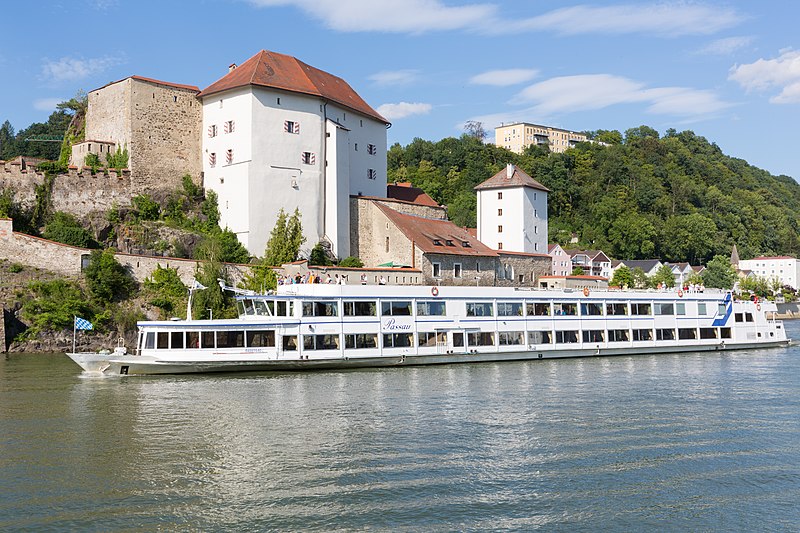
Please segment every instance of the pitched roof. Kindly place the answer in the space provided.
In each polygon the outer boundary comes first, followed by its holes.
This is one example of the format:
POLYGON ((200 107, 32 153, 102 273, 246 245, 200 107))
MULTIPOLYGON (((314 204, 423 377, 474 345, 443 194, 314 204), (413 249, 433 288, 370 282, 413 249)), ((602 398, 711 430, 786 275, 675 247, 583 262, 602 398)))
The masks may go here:
POLYGON ((392 223, 424 253, 446 254, 455 255, 496 257, 498 254, 470 235, 464 228, 460 227, 449 221, 431 219, 400 213, 376 201, 374 205, 386 215, 392 223))
POLYGON ((644 272, 648 272, 661 263, 659 259, 650 259, 646 260, 623 260, 624 264, 631 270, 635 268, 641 268, 644 272))
POLYGON ((175 88, 189 90, 197 93, 200 91, 197 86, 168 82, 136 75, 132 75, 122 79, 110 82, 96 90, 102 89, 128 79, 132 79, 153 84, 175 88))
POLYGON ((308 65, 291 56, 264 50, 262 50, 199 93, 200 98, 224 91, 249 85, 277 89, 314 96, 329 100, 387 124, 390 123, 365 102, 343 79, 308 65))
POLYGON ((408 182, 394 182, 396 183, 387 185, 387 198, 404 201, 420 205, 439 207, 438 203, 421 189, 413 186, 408 182))
POLYGON ((606 261, 610 261, 610 258, 601 250, 588 250, 572 249, 568 249, 564 252, 571 257, 575 257, 577 255, 585 255, 593 261, 602 255, 603 256, 601 259, 602 261, 604 257, 606 261))
POLYGON ((507 167, 475 187, 474 190, 479 190, 514 187, 528 187, 548 192, 549 190, 515 165, 509 164, 507 167))

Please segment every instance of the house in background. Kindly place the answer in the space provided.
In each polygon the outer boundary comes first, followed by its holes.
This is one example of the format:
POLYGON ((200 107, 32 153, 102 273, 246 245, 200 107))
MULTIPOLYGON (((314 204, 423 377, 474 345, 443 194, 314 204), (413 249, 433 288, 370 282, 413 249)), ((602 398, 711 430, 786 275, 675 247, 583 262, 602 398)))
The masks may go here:
POLYGON ((551 152, 561 153, 581 142, 587 142, 588 138, 585 134, 554 127, 528 123, 514 123, 495 127, 495 145, 520 154, 530 145, 547 146, 551 152))
POLYGON ((800 262, 797 258, 789 256, 762 256, 747 260, 738 260, 739 271, 749 271, 750 275, 754 275, 765 278, 769 280, 778 279, 782 285, 787 285, 795 289, 800 288, 800 262))
POLYGON ((646 260, 626 260, 620 261, 616 268, 618 268, 624 265, 632 271, 636 268, 640 268, 647 276, 654 276, 658 270, 662 266, 662 262, 657 259, 648 259, 646 260))
POLYGON ((572 273, 572 265, 570 257, 558 243, 549 245, 548 250, 548 255, 550 255, 552 259, 551 275, 559 277, 568 276, 572 273))
POLYGON ((603 252, 599 250, 579 250, 569 249, 564 252, 570 256, 572 269, 577 267, 581 267, 585 275, 596 276, 608 279, 612 275, 610 258, 603 252))

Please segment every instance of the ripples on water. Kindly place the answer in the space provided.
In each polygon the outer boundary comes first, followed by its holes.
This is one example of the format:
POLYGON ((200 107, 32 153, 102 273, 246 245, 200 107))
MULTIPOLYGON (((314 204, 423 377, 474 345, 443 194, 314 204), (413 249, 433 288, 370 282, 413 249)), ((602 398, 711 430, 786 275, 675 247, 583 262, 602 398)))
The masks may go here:
MULTIPOLYGON (((800 491, 800 347, 761 351, 626 357, 295 374, 86 378, 63 356, 12 356, 0 363, 0 529, 119 531, 123 530, 400 530, 433 531, 472 530, 621 531, 798 530, 800 491)), ((786 324, 796 338, 800 324, 786 324)))

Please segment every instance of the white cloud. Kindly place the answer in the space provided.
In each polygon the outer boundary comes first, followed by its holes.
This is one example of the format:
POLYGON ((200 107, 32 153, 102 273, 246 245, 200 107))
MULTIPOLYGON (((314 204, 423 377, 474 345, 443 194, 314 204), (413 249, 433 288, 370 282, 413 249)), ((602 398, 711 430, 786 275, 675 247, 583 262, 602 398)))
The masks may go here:
POLYGON ((506 69, 504 70, 496 70, 488 71, 474 76, 468 81, 472 84, 498 86, 508 86, 523 83, 532 79, 538 75, 538 71, 534 69, 506 69))
POLYGON ((696 52, 697 54, 706 55, 729 55, 736 51, 749 45, 753 42, 753 36, 739 36, 737 37, 732 37, 715 40, 696 52))
POLYGON ((538 115, 550 115, 558 113, 601 109, 614 105, 637 103, 648 104, 647 111, 658 114, 683 115, 710 115, 732 105, 720 100, 714 92, 681 87, 647 88, 643 83, 610 74, 597 74, 556 77, 530 86, 522 91, 513 99, 512 103, 534 105, 528 110, 538 115))
POLYGON ((398 70, 396 71, 382 71, 369 76, 368 79, 372 81, 377 85, 383 87, 387 86, 406 85, 413 83, 417 80, 419 72, 418 70, 398 70))
POLYGON ((398 102, 400 103, 388 104, 384 104, 378 107, 377 111, 388 120, 393 120, 405 118, 414 115, 424 115, 429 113, 432 108, 432 104, 422 103, 418 103, 398 102))
POLYGON ((64 57, 55 61, 45 60, 42 69, 42 77, 48 81, 59 82, 68 82, 81 80, 97 74, 119 63, 119 60, 109 57, 82 59, 68 57, 64 57))
POLYGON ((56 105, 66 100, 62 98, 45 98, 43 99, 38 99, 33 102, 34 109, 41 111, 56 111, 56 105))
MULTIPOLYGON (((253 6, 261 7, 294 6, 332 29, 345 32, 376 32, 417 33, 457 30, 469 30, 487 34, 502 34, 538 31, 550 31, 567 35, 591 33, 610 34, 643 34, 670 37, 697 34, 706 35, 737 25, 743 18, 735 9, 718 6, 711 6, 680 0, 646 4, 625 4, 601 7, 582 5, 554 10, 541 15, 519 19, 505 19, 500 12, 499 3, 469 3, 459 6, 448 6, 441 0, 405 0, 401 2, 394 0, 248 0, 253 6)), ((538 3, 528 2, 532 9, 538 9, 538 3)))
POLYGON ((787 49, 781 51, 779 58, 766 60, 762 58, 750 64, 736 65, 730 69, 729 79, 738 82, 746 91, 764 91, 774 87, 780 89, 780 93, 770 98, 770 102, 779 104, 800 102, 800 51, 787 49))

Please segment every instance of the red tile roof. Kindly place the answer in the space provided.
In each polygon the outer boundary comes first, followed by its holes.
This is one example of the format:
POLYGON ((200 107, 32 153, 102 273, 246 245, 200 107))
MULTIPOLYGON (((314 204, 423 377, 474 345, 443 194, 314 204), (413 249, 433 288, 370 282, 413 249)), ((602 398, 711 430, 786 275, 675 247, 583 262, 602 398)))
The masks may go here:
POLYGON ((410 183, 404 182, 396 183, 387 185, 387 197, 389 198, 426 206, 439 207, 439 204, 428 195, 421 189, 416 187, 412 187, 410 183))
POLYGON ((549 190, 515 165, 508 165, 507 167, 474 188, 476 190, 516 187, 528 187, 548 192, 549 190))
POLYGON ((200 91, 197 86, 173 83, 145 77, 134 75, 122 79, 110 82, 96 90, 102 89, 109 86, 131 78, 136 80, 159 85, 188 90, 196 92, 200 91))
POLYGON ((384 213, 394 225, 424 253, 496 257, 498 254, 470 235, 462 228, 449 221, 429 219, 400 213, 386 206, 376 202, 374 205, 384 213))
POLYGON ((315 96, 332 101, 367 116, 388 124, 389 122, 365 102, 343 79, 305 64, 294 57, 265 50, 261 51, 200 92, 199 97, 204 97, 227 90, 253 85, 315 96))

